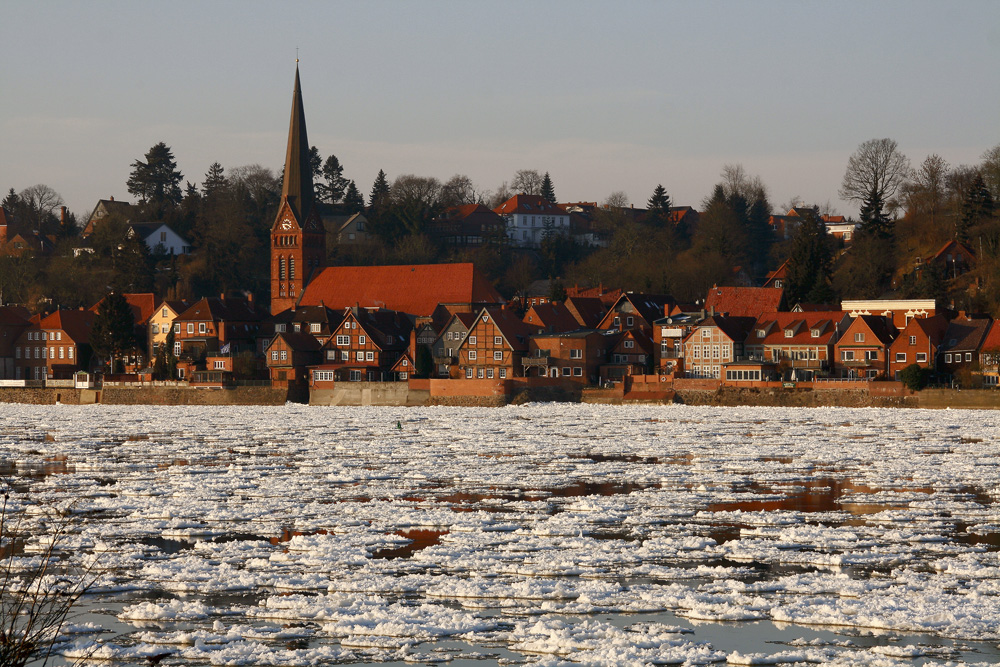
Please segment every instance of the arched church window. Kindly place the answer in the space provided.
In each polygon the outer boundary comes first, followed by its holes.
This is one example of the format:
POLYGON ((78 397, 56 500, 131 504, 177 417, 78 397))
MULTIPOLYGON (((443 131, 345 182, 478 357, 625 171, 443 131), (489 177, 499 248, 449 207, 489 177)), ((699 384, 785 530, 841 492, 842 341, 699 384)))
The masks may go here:
POLYGON ((279 260, 279 280, 284 280, 286 275, 286 267, 285 260, 282 256, 279 260))
POLYGON ((295 277, 295 258, 289 258, 289 279, 294 281, 295 277))

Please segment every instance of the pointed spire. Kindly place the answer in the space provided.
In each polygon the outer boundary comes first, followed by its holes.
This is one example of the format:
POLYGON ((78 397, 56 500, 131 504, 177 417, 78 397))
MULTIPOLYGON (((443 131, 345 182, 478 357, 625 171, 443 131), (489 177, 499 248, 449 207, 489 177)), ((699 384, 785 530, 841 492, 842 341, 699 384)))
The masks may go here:
POLYGON ((310 149, 307 136, 304 110, 300 87, 298 64, 296 64, 296 70, 288 142, 286 154, 282 192, 282 198, 288 201, 299 219, 300 223, 304 221, 304 216, 308 215, 313 205, 314 197, 312 174, 309 157, 310 149))

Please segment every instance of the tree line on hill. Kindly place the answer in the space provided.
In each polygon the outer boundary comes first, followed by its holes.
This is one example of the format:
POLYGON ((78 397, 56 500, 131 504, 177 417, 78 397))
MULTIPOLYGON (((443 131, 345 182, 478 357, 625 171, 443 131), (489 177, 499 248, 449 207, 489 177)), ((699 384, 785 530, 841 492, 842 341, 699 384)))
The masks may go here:
MULTIPOLYGON (((798 208, 800 220, 791 239, 777 238, 769 220, 776 211, 765 184, 740 165, 726 165, 710 194, 700 203, 698 223, 692 227, 670 210, 674 203, 663 185, 657 185, 642 209, 633 207, 624 192, 613 192, 586 214, 598 244, 588 245, 552 233, 535 249, 512 248, 503 232, 485 236, 483 244, 472 248, 442 247, 428 231, 448 208, 472 203, 494 208, 517 193, 535 194, 557 201, 551 174, 531 169, 520 170, 494 190, 481 188, 459 173, 443 183, 434 177, 404 174, 391 178, 381 170, 365 198, 337 157, 310 150, 316 199, 325 215, 366 214, 371 242, 352 245, 328 243, 329 265, 470 261, 508 297, 523 292, 536 279, 551 278, 555 297, 563 285, 608 285, 631 290, 671 294, 682 301, 695 302, 712 284, 761 284, 768 273, 788 259, 786 286, 790 302, 832 303, 839 298, 866 298, 888 294, 956 301, 956 306, 1000 315, 1000 224, 994 202, 1000 194, 1000 144, 985 153, 980 164, 951 167, 939 155, 928 156, 915 170, 892 139, 875 139, 861 144, 848 162, 839 195, 858 204, 860 230, 847 246, 827 233, 818 209, 798 208), (977 254, 977 265, 968 277, 946 276, 936 269, 914 272, 914 258, 930 255, 952 238, 966 244, 977 254)), ((12 187, 2 202, 9 220, 50 240, 55 250, 44 255, 6 253, 0 257, 0 301, 71 307, 93 304, 110 290, 192 298, 244 290, 266 299, 269 282, 269 233, 280 200, 281 174, 257 164, 230 168, 214 162, 199 185, 185 180, 169 147, 161 141, 132 163, 126 189, 137 201, 130 213, 131 222, 162 221, 188 240, 196 252, 181 258, 151 253, 140 240, 126 238, 127 220, 118 213, 103 219, 84 243, 80 237, 80 216, 56 214, 63 200, 52 188, 39 184, 16 193, 12 187)))

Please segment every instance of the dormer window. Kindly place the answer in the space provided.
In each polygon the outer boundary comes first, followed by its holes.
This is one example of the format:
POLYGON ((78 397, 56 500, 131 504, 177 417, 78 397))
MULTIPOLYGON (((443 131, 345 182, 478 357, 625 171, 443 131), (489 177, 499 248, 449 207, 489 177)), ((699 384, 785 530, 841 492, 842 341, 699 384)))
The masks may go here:
POLYGON ((784 337, 788 338, 792 338, 795 332, 791 329, 785 329, 784 332, 784 337))
POLYGON ((766 331, 763 329, 758 329, 757 332, 757 336, 758 338, 762 338, 766 337, 766 331))
POLYGON ((812 329, 811 332, 811 337, 816 338, 820 337, 820 330, 818 329, 812 329))

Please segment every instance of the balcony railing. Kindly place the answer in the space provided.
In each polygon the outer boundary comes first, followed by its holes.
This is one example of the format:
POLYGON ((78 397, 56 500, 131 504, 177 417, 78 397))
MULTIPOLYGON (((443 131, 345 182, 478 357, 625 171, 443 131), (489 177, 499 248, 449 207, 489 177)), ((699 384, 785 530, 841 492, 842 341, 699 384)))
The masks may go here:
POLYGON ((543 357, 530 357, 528 356, 522 357, 522 363, 524 367, 535 367, 548 366, 551 357, 547 355, 543 357))

